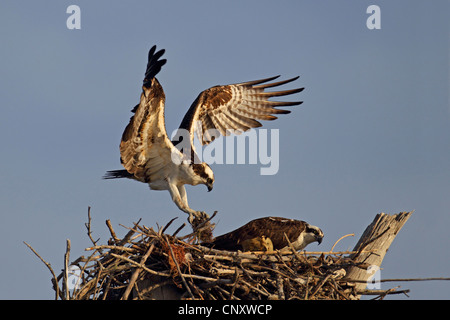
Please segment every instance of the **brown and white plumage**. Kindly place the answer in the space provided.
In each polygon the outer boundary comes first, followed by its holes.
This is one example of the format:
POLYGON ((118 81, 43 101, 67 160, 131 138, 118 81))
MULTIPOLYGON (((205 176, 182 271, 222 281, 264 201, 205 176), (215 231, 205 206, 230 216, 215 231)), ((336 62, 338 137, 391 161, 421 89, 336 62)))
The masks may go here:
POLYGON ((242 246, 242 251, 273 251, 273 244, 270 238, 263 235, 262 236, 258 236, 254 238, 244 240, 241 244, 242 246))
POLYGON ((215 136, 209 134, 210 130, 215 130, 222 135, 226 136, 232 133, 238 133, 254 128, 263 126, 258 120, 274 120, 278 118, 273 114, 289 114, 290 110, 275 109, 275 107, 300 105, 302 101, 289 102, 287 101, 272 101, 267 99, 272 97, 289 95, 301 92, 304 88, 293 89, 289 90, 270 92, 264 92, 265 89, 282 85, 294 81, 300 77, 296 77, 282 81, 270 83, 265 83, 280 77, 276 76, 270 78, 229 85, 215 86, 201 92, 193 103, 178 128, 188 130, 192 141, 195 131, 203 146, 214 140, 215 136))
POLYGON ((218 134, 227 135, 231 133, 237 133, 261 126, 260 120, 273 120, 277 118, 274 114, 286 114, 291 111, 275 108, 281 106, 295 106, 303 102, 270 101, 271 97, 288 95, 301 92, 303 88, 282 91, 266 92, 265 89, 295 81, 298 77, 278 82, 268 83, 278 77, 273 77, 255 81, 212 87, 200 93, 185 115, 178 129, 178 141, 170 141, 165 128, 164 111, 165 95, 161 85, 155 77, 166 62, 166 59, 160 59, 165 50, 156 51, 155 45, 149 51, 147 68, 142 88, 140 103, 133 108, 133 115, 123 133, 120 145, 121 162, 125 170, 108 171, 104 178, 109 179, 126 177, 146 183, 154 190, 169 190, 173 201, 180 209, 189 214, 190 221, 195 217, 207 215, 205 213, 193 210, 189 207, 185 188, 185 184, 195 185, 204 183, 211 191, 214 181, 214 175, 208 164, 199 161, 194 148, 194 133, 197 132, 199 140, 204 145, 210 143, 218 134), (179 138, 184 133, 188 133, 187 141, 179 138), (188 143, 188 148, 182 147, 183 143, 188 143), (217 130, 214 134, 211 130, 217 130))
POLYGON ((284 250, 289 248, 289 244, 286 239, 286 236, 297 251, 303 249, 309 244, 316 241, 320 244, 323 237, 323 233, 321 229, 315 226, 311 225, 304 221, 279 217, 265 217, 253 220, 242 226, 237 229, 217 237, 210 243, 203 244, 216 249, 232 251, 245 250, 249 239, 252 243, 257 243, 254 239, 270 238, 274 250, 284 250))

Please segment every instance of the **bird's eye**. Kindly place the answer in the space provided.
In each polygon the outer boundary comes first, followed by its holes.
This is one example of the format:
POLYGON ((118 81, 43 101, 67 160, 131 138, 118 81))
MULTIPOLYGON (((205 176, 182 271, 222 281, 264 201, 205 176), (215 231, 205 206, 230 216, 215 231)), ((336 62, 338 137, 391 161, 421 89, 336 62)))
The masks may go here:
POLYGON ((207 182, 208 184, 212 183, 212 179, 211 178, 207 178, 207 182))

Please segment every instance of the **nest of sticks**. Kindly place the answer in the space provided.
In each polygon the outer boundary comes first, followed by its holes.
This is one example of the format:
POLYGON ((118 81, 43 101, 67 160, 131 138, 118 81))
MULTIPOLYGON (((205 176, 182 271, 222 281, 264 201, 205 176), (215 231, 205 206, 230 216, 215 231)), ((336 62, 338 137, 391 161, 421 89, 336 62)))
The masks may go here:
MULTIPOLYGON (((70 243, 68 239, 64 268, 57 277, 49 264, 44 260, 27 244, 34 253, 45 263, 52 273, 53 277, 52 281, 56 299, 90 300, 149 299, 224 300, 320 300, 342 300, 359 299, 360 292, 356 292, 355 283, 345 280, 346 269, 357 264, 348 257, 351 252, 296 252, 293 248, 291 252, 234 252, 217 250, 200 245, 202 237, 211 237, 214 225, 207 221, 196 226, 194 232, 181 237, 177 235, 185 224, 170 235, 165 232, 175 219, 155 230, 135 222, 122 239, 118 238, 109 220, 105 221, 112 236, 104 246, 93 240, 90 225, 91 218, 89 213, 89 220, 86 227, 93 246, 85 249, 90 255, 80 257, 69 264, 70 243)), ((368 268, 364 263, 357 263, 358 268, 368 268)))

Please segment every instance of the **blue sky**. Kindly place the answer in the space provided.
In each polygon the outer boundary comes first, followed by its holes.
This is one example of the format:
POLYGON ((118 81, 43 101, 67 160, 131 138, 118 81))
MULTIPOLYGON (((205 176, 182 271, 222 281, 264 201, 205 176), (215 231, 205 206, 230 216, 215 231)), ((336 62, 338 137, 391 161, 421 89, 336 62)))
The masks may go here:
MULTIPOLYGON (((138 103, 148 50, 154 44, 166 50, 167 63, 158 77, 166 93, 166 126, 169 134, 175 129, 192 102, 201 91, 214 85, 241 82, 280 74, 285 78, 301 75, 299 79, 285 88, 306 87, 297 97, 305 102, 274 122, 264 122, 264 129, 279 129, 279 173, 271 176, 260 175, 260 165, 212 165, 216 180, 214 190, 208 194, 204 186, 187 188, 191 208, 209 212, 218 211, 216 234, 227 232, 255 218, 271 215, 301 219, 321 227, 326 235, 321 246, 311 245, 310 250, 329 250, 336 240, 349 232, 357 235, 340 241, 337 250, 351 249, 376 214, 416 210, 395 240, 384 260, 381 278, 449 277, 450 169, 449 44, 449 1, 430 1, 230 1, 225 3, 217 1, 75 1, 2 1, 0 5, 0 66, 2 161, 0 168, 0 235, 3 248, 2 274, 8 274, 0 286, 0 299, 53 299, 49 272, 22 242, 27 241, 57 270, 62 269, 66 238, 72 241, 72 259, 82 255, 90 243, 86 234, 87 208, 91 207, 94 236, 106 242, 109 236, 104 221, 109 218, 119 235, 127 231, 118 224, 129 226, 140 218, 146 226, 162 225, 177 216, 176 229, 188 216, 176 208, 167 192, 152 191, 144 184, 129 180, 105 181, 100 178, 106 170, 120 169, 118 144, 134 105, 138 103), (81 30, 68 30, 66 8, 74 3, 81 8, 81 30), (366 25, 368 5, 377 4, 381 10, 381 30, 369 30, 366 25)), ((403 289, 411 289, 410 297, 416 299, 450 299, 450 282, 400 283, 403 289)), ((398 284, 382 284, 386 289, 398 284)))

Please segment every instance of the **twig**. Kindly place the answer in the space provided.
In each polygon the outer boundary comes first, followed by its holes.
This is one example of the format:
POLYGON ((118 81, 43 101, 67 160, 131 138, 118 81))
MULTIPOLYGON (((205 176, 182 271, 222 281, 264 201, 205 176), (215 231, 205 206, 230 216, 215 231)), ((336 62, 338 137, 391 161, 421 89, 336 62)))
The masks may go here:
MULTIPOLYGON (((230 292, 229 299, 233 299, 234 298, 234 294, 236 287, 238 283, 239 277, 240 277, 237 266, 235 266, 235 278, 233 284, 233 285, 230 292)), ((236 299, 238 299, 237 296, 236 299)))
POLYGON ((69 239, 66 239, 66 250, 64 264, 63 286, 64 290, 65 298, 65 300, 69 300, 70 299, 68 283, 69 262, 70 252, 71 247, 71 243, 69 239))
POLYGON ((159 235, 161 236, 173 222, 173 221, 177 219, 177 217, 176 217, 172 219, 166 224, 166 226, 160 230, 159 235))
MULTIPOLYGON (((136 231, 135 229, 130 229, 130 230, 125 236, 122 240, 119 241, 118 245, 122 246, 126 244, 129 240, 131 237, 136 231)), ((141 217, 136 224, 135 222, 135 227, 137 227, 141 220, 141 217)))
POLYGON ((172 237, 175 237, 186 225, 186 223, 183 223, 172 235, 172 237))
POLYGON ((105 289, 103 293, 103 295, 102 300, 106 300, 106 298, 109 292, 111 283, 112 282, 112 278, 110 278, 112 277, 108 278, 105 289))
MULTIPOLYGON (((285 300, 285 296, 283 286, 283 279, 280 274, 280 273, 277 272, 276 278, 276 282, 278 297, 281 300, 285 300)), ((277 271, 279 270, 277 264, 273 264, 273 269, 277 271)))
POLYGON ((112 253, 111 252, 111 256, 115 257, 122 260, 126 261, 142 269, 151 274, 157 275, 160 276, 170 277, 170 275, 169 273, 159 272, 148 268, 144 265, 140 264, 137 262, 123 256, 112 253))
MULTIPOLYGON (((387 279, 373 280, 370 282, 374 283, 389 282, 401 282, 420 281, 450 281, 450 278, 442 277, 430 277, 426 278, 407 278, 387 279)), ((361 283, 367 283, 367 281, 361 280, 344 279, 348 282, 361 283)))
POLYGON ((175 264, 178 272, 185 287, 188 292, 193 299, 195 298, 190 289, 181 271, 180 267, 174 254, 170 243, 167 237, 168 236, 164 236, 165 239, 167 244, 170 251, 170 253, 175 264))
POLYGON ((23 241, 26 246, 43 262, 50 271, 52 273, 53 279, 52 278, 53 287, 55 291, 55 300, 58 300, 59 298, 59 290, 58 281, 56 276, 52 268, 51 269, 51 264, 44 260, 27 242, 23 241))
POLYGON ((330 286, 333 287, 334 290, 346 300, 350 300, 350 298, 343 292, 339 289, 337 284, 336 283, 335 279, 331 279, 331 281, 329 283, 330 286))
POLYGON ((137 250, 132 248, 122 246, 108 245, 100 245, 98 246, 97 246, 85 248, 85 251, 98 250, 105 249, 109 249, 117 251, 115 252, 122 251, 134 253, 137 250))
POLYGON ((95 279, 94 286, 93 285, 94 289, 93 297, 96 297, 96 294, 100 293, 100 290, 101 286, 98 286, 98 284, 100 281, 102 273, 104 269, 104 268, 101 262, 99 261, 97 261, 98 268, 98 272, 97 275, 95 279))
POLYGON ((110 220, 108 220, 110 219, 106 220, 106 224, 109 230, 115 244, 116 242, 116 245, 119 241, 118 237, 117 237, 115 232, 113 228, 110 220))
POLYGON ((347 254, 364 253, 375 253, 379 250, 374 249, 372 250, 353 251, 335 251, 337 252, 329 251, 304 251, 302 252, 306 255, 337 255, 335 256, 347 254))
POLYGON ((85 225, 87 229, 87 233, 89 238, 93 244, 94 246, 99 240, 98 238, 95 242, 92 237, 91 224, 91 208, 92 207, 88 206, 88 221, 85 225))
POLYGON ((291 250, 293 255, 300 261, 301 261, 301 256, 298 254, 293 245, 290 241, 286 233, 284 233, 285 239, 287 241, 288 245, 291 250))
POLYGON ((268 297, 271 295, 255 287, 247 282, 243 280, 241 282, 246 285, 252 290, 254 290, 254 291, 259 293, 267 297, 268 297))
POLYGON ((355 235, 353 232, 352 234, 348 234, 343 236, 336 241, 332 247, 330 251, 331 253, 334 249, 334 248, 337 244, 339 242, 344 238, 350 236, 355 236, 355 235))
POLYGON ((330 274, 326 276, 316 288, 313 293, 312 293, 310 297, 312 298, 323 286, 328 280, 331 276, 331 274, 330 274))
MULTIPOLYGON (((134 285, 135 281, 136 281, 139 274, 142 269, 141 268, 137 268, 132 275, 128 286, 125 292, 121 298, 121 300, 127 300, 132 288, 134 285)), ((140 265, 144 265, 147 259, 153 250, 154 249, 154 245, 152 242, 152 244, 148 250, 142 258, 140 262, 140 265)))
POLYGON ((408 297, 407 293, 411 292, 409 291, 411 290, 395 290, 400 287, 396 287, 386 290, 362 290, 357 292, 357 294, 364 295, 373 295, 380 296, 377 298, 382 299, 387 295, 398 294, 404 294, 408 297))
POLYGON ((309 285, 311 276, 310 278, 310 274, 308 274, 308 275, 305 286, 305 300, 308 300, 309 298, 309 294, 310 290, 309 285))

